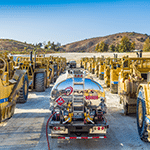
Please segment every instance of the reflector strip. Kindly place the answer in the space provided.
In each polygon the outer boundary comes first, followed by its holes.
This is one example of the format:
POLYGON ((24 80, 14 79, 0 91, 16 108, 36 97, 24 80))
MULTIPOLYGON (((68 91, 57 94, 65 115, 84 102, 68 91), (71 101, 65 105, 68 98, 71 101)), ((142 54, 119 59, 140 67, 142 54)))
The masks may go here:
POLYGON ((111 81, 112 84, 118 84, 118 81, 111 81))
POLYGON ((98 96, 86 96, 87 101, 88 100, 93 99, 98 99, 98 96))
POLYGON ((58 139, 95 139, 104 138, 108 138, 105 136, 97 136, 95 137, 58 137, 58 139))
POLYGON ((0 99, 0 103, 8 102, 8 98, 3 98, 5 99, 0 99))

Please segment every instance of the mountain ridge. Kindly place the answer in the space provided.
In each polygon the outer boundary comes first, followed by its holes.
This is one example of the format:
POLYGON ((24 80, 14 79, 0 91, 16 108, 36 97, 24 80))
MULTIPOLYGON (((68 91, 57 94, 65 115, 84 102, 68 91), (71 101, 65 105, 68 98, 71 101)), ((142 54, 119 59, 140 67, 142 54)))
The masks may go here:
MULTIPOLYGON (((87 39, 66 44, 67 45, 63 45, 59 48, 58 52, 95 52, 95 48, 97 44, 103 41, 110 46, 112 44, 116 46, 118 44, 120 44, 120 42, 123 36, 127 36, 131 42, 135 41, 135 49, 143 49, 143 45, 146 39, 150 37, 149 35, 140 33, 132 32, 123 32, 121 33, 117 33, 109 35, 98 37, 94 37, 87 39)), ((38 53, 55 53, 56 51, 41 48, 32 44, 27 44, 29 43, 14 40, 8 39, 0 39, 0 52, 7 51, 5 52, 14 53, 28 53, 31 51, 35 50, 35 48, 38 53)))
POLYGON ((127 36, 129 38, 130 42, 136 41, 135 42, 135 49, 143 49, 143 45, 145 41, 149 36, 150 35, 140 33, 132 32, 123 32, 121 33, 117 33, 113 34, 100 37, 95 37, 78 41, 61 46, 61 49, 66 52, 94 52, 95 50, 95 46, 99 43, 103 41, 107 44, 111 45, 112 44, 116 46, 118 44, 120 44, 120 42, 123 36, 127 36))

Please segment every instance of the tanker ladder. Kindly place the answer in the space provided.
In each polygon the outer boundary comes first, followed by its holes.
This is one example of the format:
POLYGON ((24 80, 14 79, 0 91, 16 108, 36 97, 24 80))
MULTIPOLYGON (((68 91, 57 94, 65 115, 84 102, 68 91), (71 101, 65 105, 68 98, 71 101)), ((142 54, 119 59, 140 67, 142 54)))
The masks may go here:
POLYGON ((85 99, 84 95, 85 83, 85 71, 79 70, 73 70, 73 75, 72 73, 73 77, 72 76, 73 84, 73 91, 72 96, 73 112, 73 120, 77 120, 84 119, 84 100, 85 102, 84 98, 85 99), (80 90, 79 88, 80 86, 80 90))

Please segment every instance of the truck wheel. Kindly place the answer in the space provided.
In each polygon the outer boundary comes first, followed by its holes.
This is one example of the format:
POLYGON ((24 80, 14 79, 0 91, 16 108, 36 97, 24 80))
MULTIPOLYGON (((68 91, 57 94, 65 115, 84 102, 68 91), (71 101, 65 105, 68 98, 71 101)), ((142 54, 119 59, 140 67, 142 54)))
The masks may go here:
POLYGON ((148 142, 148 134, 146 120, 145 122, 146 116, 146 109, 145 100, 143 88, 140 88, 138 95, 137 102, 137 126, 139 135, 141 139, 142 140, 146 142, 148 142))
POLYGON ((123 102, 122 100, 123 105, 124 115, 129 115, 128 106, 129 108, 128 103, 128 96, 124 95, 123 98, 123 102))
POLYGON ((0 108, 0 124, 2 121, 2 110, 0 108))
POLYGON ((29 86, 28 77, 26 73, 24 77, 23 86, 21 88, 19 92, 20 94, 17 100, 17 103, 25 103, 26 102, 28 97, 28 92, 29 86))
POLYGON ((128 111, 128 104, 127 103, 123 103, 124 115, 128 115, 129 114, 128 111))
POLYGON ((92 72, 92 74, 95 74, 95 69, 93 67, 92 72))
POLYGON ((45 91, 46 77, 45 72, 41 73, 37 73, 35 77, 35 88, 37 92, 41 92, 45 91))

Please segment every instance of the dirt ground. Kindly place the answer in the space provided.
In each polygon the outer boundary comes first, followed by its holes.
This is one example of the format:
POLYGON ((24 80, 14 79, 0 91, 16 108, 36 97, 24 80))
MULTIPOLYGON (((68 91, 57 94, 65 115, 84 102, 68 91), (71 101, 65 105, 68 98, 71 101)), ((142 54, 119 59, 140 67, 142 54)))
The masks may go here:
MULTIPOLYGON (((16 106, 15 113, 12 118, 0 124, 0 150, 47 150, 46 131, 46 122, 49 117, 50 113, 49 108, 49 104, 50 92, 53 85, 52 85, 44 92, 29 92, 28 102, 24 104, 17 104, 16 106)), ((136 120, 136 115, 124 116, 122 106, 119 102, 119 96, 116 94, 111 94, 108 88, 105 88, 106 93, 107 107, 108 108, 106 117, 110 127, 107 134, 107 139, 82 140, 61 140, 53 139, 49 138, 50 144, 52 150, 63 149, 68 150, 72 149, 77 150, 85 150, 89 149, 102 150, 133 150, 137 149, 142 150, 150 150, 150 143, 146 143, 140 140, 137 129, 136 120)), ((104 82, 99 80, 94 76, 92 77, 103 86, 104 82)), ((77 54, 75 58, 81 57, 81 54, 77 54)), ((71 59, 67 53, 65 56, 69 57, 71 59)), ((88 56, 92 56, 89 53, 88 56)))

